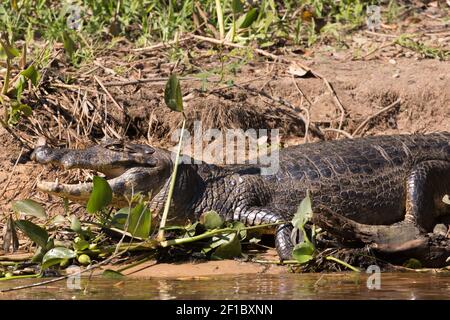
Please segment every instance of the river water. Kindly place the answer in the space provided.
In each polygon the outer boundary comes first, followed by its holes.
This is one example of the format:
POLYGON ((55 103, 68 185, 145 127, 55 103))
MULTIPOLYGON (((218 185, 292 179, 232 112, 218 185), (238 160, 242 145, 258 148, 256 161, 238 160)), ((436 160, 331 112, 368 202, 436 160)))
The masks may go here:
MULTIPOLYGON (((406 299, 410 300, 421 299, 450 299, 450 273, 431 274, 427 273, 381 273, 379 278, 365 274, 345 273, 335 274, 288 274, 272 275, 268 274, 185 278, 172 279, 168 278, 156 278, 148 279, 134 278, 108 279, 100 277, 83 278, 79 281, 73 280, 69 281, 65 280, 43 286, 8 292, 0 293, 0 299, 74 299, 78 300, 87 299, 280 299, 284 300, 299 299, 406 299)), ((12 287, 30 284, 49 279, 20 279, 22 280, 0 281, 0 290, 12 287)))

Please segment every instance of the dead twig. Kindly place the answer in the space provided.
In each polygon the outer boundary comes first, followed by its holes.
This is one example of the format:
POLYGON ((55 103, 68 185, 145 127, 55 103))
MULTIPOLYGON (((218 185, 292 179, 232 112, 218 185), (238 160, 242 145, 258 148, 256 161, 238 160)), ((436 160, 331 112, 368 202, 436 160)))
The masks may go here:
POLYGON ((346 111, 344 107, 340 101, 336 93, 331 85, 327 79, 322 77, 322 79, 325 84, 329 90, 332 95, 333 99, 335 103, 338 107, 341 113, 340 119, 339 121, 338 130, 342 130, 343 121, 344 121, 346 113, 346 111))
MULTIPOLYGON (((139 79, 133 80, 116 82, 112 82, 104 83, 105 88, 106 87, 117 86, 134 85, 148 83, 152 83, 152 82, 165 85, 169 77, 157 77, 153 78, 139 79)), ((179 77, 180 80, 198 81, 202 81, 202 79, 193 77, 179 77)))
POLYGON ((190 35, 179 39, 177 39, 164 43, 160 43, 147 47, 141 48, 137 48, 131 50, 135 52, 151 51, 159 49, 167 48, 168 47, 175 44, 182 43, 190 39, 192 39, 192 35, 191 37, 190 35))
POLYGON ((370 121, 378 116, 383 113, 390 110, 396 106, 401 102, 401 97, 394 102, 374 114, 370 116, 366 119, 356 128, 352 134, 353 137, 355 137, 357 133, 363 129, 370 121))
POLYGON ((299 109, 300 108, 303 112, 304 111, 307 117, 306 121, 305 126, 304 143, 308 142, 308 137, 310 122, 310 113, 308 109, 304 107, 303 106, 303 99, 307 100, 307 101, 311 107, 312 104, 311 103, 303 92, 300 88, 295 80, 295 78, 293 74, 292 76, 292 80, 296 88, 300 94, 302 98, 299 109))
POLYGON ((99 84, 106 94, 117 108, 118 108, 125 114, 125 110, 114 98, 107 89, 100 79, 95 75, 93 76, 97 83, 99 84))
POLYGON ((380 46, 379 46, 372 50, 370 52, 363 56, 359 59, 354 59, 357 60, 364 60, 371 55, 378 51, 390 46, 395 45, 395 40, 388 43, 384 43, 380 46))

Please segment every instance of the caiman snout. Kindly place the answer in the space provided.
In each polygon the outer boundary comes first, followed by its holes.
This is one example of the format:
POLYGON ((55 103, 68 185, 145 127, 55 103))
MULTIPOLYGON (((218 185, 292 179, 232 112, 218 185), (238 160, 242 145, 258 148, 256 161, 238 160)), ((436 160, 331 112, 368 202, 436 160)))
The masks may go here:
MULTIPOLYGON (((127 197, 138 192, 156 194, 162 187, 170 175, 172 164, 170 155, 167 151, 144 145, 131 144, 113 140, 82 150, 64 149, 54 149, 44 145, 38 145, 31 155, 32 160, 42 164, 54 164, 67 170, 77 168, 94 170, 105 175, 114 193, 114 199, 116 203, 126 203, 127 197)), ((39 190, 77 201, 84 201, 88 199, 93 187, 93 183, 66 184, 42 181, 37 184, 39 190)))

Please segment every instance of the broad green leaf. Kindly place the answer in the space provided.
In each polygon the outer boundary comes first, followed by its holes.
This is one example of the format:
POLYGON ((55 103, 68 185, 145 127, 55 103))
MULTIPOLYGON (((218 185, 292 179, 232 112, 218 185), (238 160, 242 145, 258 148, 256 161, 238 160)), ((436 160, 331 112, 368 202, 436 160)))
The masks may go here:
POLYGON ((19 221, 15 221, 16 226, 30 238, 35 243, 43 248, 46 248, 48 241, 49 236, 46 230, 35 224, 29 221, 25 220, 17 220, 19 221))
POLYGON ((313 245, 309 242, 305 242, 298 244, 294 247, 292 255, 294 259, 298 261, 300 263, 305 263, 311 260, 313 257, 314 250, 315 250, 313 245))
POLYGON ((216 211, 207 211, 202 214, 199 219, 200 223, 204 225, 204 227, 208 230, 219 228, 223 225, 223 220, 220 216, 216 211))
POLYGON ((31 64, 28 68, 20 72, 20 74, 24 76, 31 81, 34 86, 38 85, 37 84, 39 75, 37 70, 33 64, 31 64))
POLYGON ((71 215, 70 218, 71 226, 70 224, 70 229, 78 234, 82 234, 81 222, 80 221, 75 215, 71 215))
POLYGON ((109 269, 107 269, 103 271, 102 276, 109 279, 120 279, 124 277, 125 276, 121 273, 117 271, 109 269))
POLYGON ((126 231, 130 232, 134 236, 141 238, 148 238, 150 234, 151 228, 151 213, 149 209, 143 203, 139 203, 131 210, 130 214, 128 227, 126 231))
POLYGON ((241 24, 239 26, 240 29, 248 28, 257 18, 258 16, 258 9, 256 8, 252 8, 246 13, 241 24))
POLYGON ((231 233, 229 236, 229 241, 224 243, 218 247, 215 251, 212 256, 212 258, 227 259, 232 259, 232 258, 241 256, 242 251, 241 244, 237 235, 237 233, 231 233))
POLYGON ((310 197, 308 192, 306 196, 301 202, 296 213, 293 218, 291 222, 294 227, 300 229, 302 229, 307 222, 312 218, 312 206, 310 197))
POLYGON ((232 8, 233 14, 235 14, 239 13, 243 11, 243 5, 241 1, 242 0, 232 0, 231 6, 232 8))
POLYGON ((22 200, 16 201, 13 203, 12 208, 15 212, 20 213, 25 215, 34 216, 40 218, 46 218, 47 216, 44 209, 40 204, 35 201, 30 199, 25 199, 27 200, 22 200))
POLYGON ((180 83, 176 75, 177 74, 172 74, 169 78, 166 84, 164 95, 164 99, 166 104, 170 109, 174 111, 181 112, 183 111, 183 104, 180 83))
POLYGON ((88 201, 86 209, 88 213, 94 213, 101 210, 111 203, 112 199, 112 190, 108 182, 103 178, 98 176, 94 176, 93 181, 93 189, 88 201))
POLYGON ((44 270, 54 265, 59 264, 64 260, 68 259, 72 259, 76 257, 76 255, 74 251, 64 247, 57 247, 48 251, 44 256, 42 260, 42 264, 41 266, 42 270, 44 270))

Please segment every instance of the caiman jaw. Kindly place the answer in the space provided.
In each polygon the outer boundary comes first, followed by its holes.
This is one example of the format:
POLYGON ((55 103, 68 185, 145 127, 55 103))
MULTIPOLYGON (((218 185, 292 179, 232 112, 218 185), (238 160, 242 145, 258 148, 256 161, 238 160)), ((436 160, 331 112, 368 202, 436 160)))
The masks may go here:
POLYGON ((37 183, 37 188, 42 191, 47 193, 56 195, 63 198, 67 198, 75 201, 86 201, 88 200, 93 188, 93 183, 88 183, 90 182, 85 183, 75 184, 64 184, 57 182, 59 181, 54 182, 46 181, 41 181, 37 183))
MULTIPOLYGON (((38 146, 32 154, 31 159, 43 164, 51 163, 67 169, 80 168, 89 169, 104 173, 113 192, 113 204, 118 205, 127 204, 127 199, 133 194, 140 192, 144 195, 150 194, 155 195, 162 187, 170 175, 171 169, 170 154, 160 149, 155 155, 155 149, 147 146, 115 143, 114 145, 99 145, 83 150, 59 149, 53 149, 46 146, 38 146)), ((79 202, 86 202, 89 198, 93 188, 93 182, 74 184, 65 184, 57 182, 40 181, 37 185, 38 189, 47 193, 79 202)))

